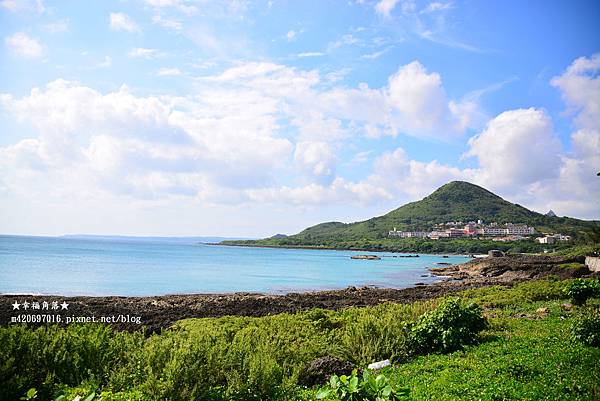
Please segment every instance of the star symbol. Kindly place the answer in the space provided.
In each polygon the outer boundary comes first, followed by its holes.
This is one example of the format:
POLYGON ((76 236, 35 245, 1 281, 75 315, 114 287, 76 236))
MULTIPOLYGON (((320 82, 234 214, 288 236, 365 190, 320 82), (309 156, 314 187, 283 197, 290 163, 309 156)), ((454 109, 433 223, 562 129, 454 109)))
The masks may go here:
POLYGON ((11 305, 13 306, 13 310, 20 310, 20 308, 21 304, 16 301, 11 305))
POLYGON ((67 302, 66 304, 66 300, 65 302, 64 300, 62 304, 60 304, 61 308, 61 310, 68 310, 68 308, 69 304, 67 302))

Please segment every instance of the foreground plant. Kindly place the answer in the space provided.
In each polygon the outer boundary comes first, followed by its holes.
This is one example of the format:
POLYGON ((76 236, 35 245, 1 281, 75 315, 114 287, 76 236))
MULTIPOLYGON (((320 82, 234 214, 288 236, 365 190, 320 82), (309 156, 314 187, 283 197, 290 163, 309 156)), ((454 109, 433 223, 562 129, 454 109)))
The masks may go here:
POLYGON ((568 282, 564 289, 564 294, 570 298, 571 298, 573 304, 580 306, 585 304, 589 298, 593 298, 600 297, 600 282, 596 279, 589 278, 589 279, 578 278, 568 282))
POLYGON ((444 301, 435 309, 424 314, 418 319, 417 323, 409 327, 409 339, 413 353, 424 354, 435 352, 449 352, 460 349, 467 345, 477 342, 478 334, 487 327, 487 320, 482 315, 481 307, 474 303, 467 303, 457 298, 453 298, 444 301))
POLYGON ((571 334, 573 339, 589 346, 600 347, 600 312, 596 311, 591 311, 586 313, 575 320, 571 328, 571 334))
POLYGON ((317 391, 316 396, 317 400, 347 401, 390 401, 408 399, 410 392, 408 388, 395 388, 384 374, 379 374, 375 376, 365 369, 360 377, 355 369, 350 377, 345 375, 339 376, 335 375, 331 377, 327 386, 322 388, 317 391))

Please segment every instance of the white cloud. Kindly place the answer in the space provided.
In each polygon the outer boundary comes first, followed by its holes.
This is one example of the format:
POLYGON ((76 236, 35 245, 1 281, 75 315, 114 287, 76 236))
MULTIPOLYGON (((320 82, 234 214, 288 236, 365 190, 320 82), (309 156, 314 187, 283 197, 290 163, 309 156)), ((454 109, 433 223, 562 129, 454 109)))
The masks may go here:
POLYGON ((450 9, 453 7, 452 3, 448 2, 449 3, 435 2, 431 2, 420 12, 423 13, 432 13, 436 12, 450 9))
POLYGON ((563 97, 570 109, 571 113, 577 113, 575 121, 580 127, 598 127, 598 122, 600 122, 600 76, 597 75, 600 70, 600 52, 589 58, 583 57, 576 59, 566 71, 565 73, 551 80, 551 84, 560 89, 563 97))
POLYGON ((40 133, 38 138, 27 139, 0 149, 0 182, 14 193, 42 193, 52 188, 47 196, 69 197, 73 194, 109 193, 138 198, 200 197, 204 199, 212 194, 219 194, 232 190, 241 197, 243 188, 264 186, 271 181, 274 173, 292 154, 293 147, 287 139, 277 138, 273 106, 256 94, 248 91, 244 93, 211 92, 199 99, 136 97, 125 86, 116 92, 105 94, 75 83, 60 80, 49 83, 45 88, 32 90, 30 95, 20 99, 5 95, 1 98, 3 107, 18 119, 29 122, 40 133))
POLYGON ((5 43, 8 48, 14 55, 27 59, 38 59, 42 57, 43 51, 41 44, 34 38, 30 37, 26 34, 22 32, 18 32, 10 36, 5 39, 5 43))
POLYGON ((396 5, 400 0, 381 0, 375 5, 375 9, 377 13, 387 17, 395 7, 396 5))
POLYGON ((178 68, 173 68, 163 67, 158 70, 156 74, 158 76, 166 76, 168 77, 179 76, 183 74, 178 68))
POLYGON ((43 27, 44 30, 50 33, 58 33, 67 32, 69 29, 69 21, 68 19, 64 19, 51 23, 45 24, 43 27))
POLYGON ((105 56, 102 62, 98 63, 97 67, 100 68, 107 68, 111 66, 112 64, 112 58, 109 56, 105 56))
MULTIPOLYGON (((96 196, 102 193, 154 200, 191 198, 206 203, 230 204, 270 203, 291 205, 392 202, 396 205, 422 196, 449 180, 462 179, 479 183, 525 205, 544 209, 549 206, 563 214, 594 215, 598 208, 578 198, 600 193, 586 177, 598 166, 599 143, 597 125, 581 126, 572 134, 570 154, 563 151, 545 111, 538 109, 510 110, 491 119, 480 134, 471 139, 467 153, 476 159, 476 167, 462 169, 433 160, 415 161, 401 148, 377 155, 357 146, 359 137, 406 134, 443 138, 460 133, 466 125, 458 118, 465 110, 455 110, 463 101, 448 100, 439 75, 414 62, 399 68, 380 89, 363 84, 353 87, 331 85, 317 70, 307 71, 269 62, 241 63, 216 75, 195 79, 197 92, 187 97, 139 97, 125 88, 105 94, 76 83, 57 80, 23 98, 2 95, 0 103, 15 118, 31 123, 40 135, 0 148, 0 186, 6 192, 24 194, 49 191, 50 196, 96 196), (339 176, 340 154, 356 154, 350 164, 374 160, 369 176, 353 181, 339 176)), ((587 106, 577 109, 584 114, 587 106)))
POLYGON ((146 4, 157 9, 166 8, 172 8, 177 10, 187 15, 193 15, 198 12, 198 8, 195 6, 184 0, 144 0, 146 4))
POLYGON ((326 54, 322 52, 304 52, 303 53, 299 53, 295 56, 302 58, 307 57, 318 57, 323 56, 326 54))
POLYGON ((109 24, 111 29, 117 31, 125 31, 135 33, 141 32, 141 29, 137 23, 130 18, 127 14, 118 12, 116 13, 110 13, 109 20, 109 24))
POLYGON ((145 48, 134 48, 129 51, 128 56, 129 57, 134 58, 138 58, 153 59, 159 57, 159 52, 157 49, 145 48))
POLYGON ((380 57, 389 51, 389 48, 387 48, 382 50, 361 56, 361 58, 368 59, 376 59, 380 57))
POLYGON ((154 15, 152 18, 152 22, 165 28, 170 29, 175 31, 179 31, 183 29, 183 25, 181 22, 171 19, 162 17, 161 15, 154 15))
POLYGON ((291 30, 287 32, 285 36, 288 41, 290 42, 294 40, 295 40, 296 36, 296 32, 293 30, 291 30))
POLYGON ((544 180, 556 178, 559 172, 560 164, 561 143, 554 131, 552 121, 544 110, 531 108, 507 111, 502 113, 490 121, 483 132, 469 140, 469 150, 466 155, 477 157, 480 168, 477 179, 491 188, 511 187, 516 188, 544 180))
POLYGON ((336 158, 334 153, 329 144, 325 142, 313 141, 297 142, 294 154, 294 161, 304 175, 305 174, 312 181, 323 184, 329 184, 333 179, 335 175, 335 164, 336 158))
POLYGON ((471 110, 463 108, 452 107, 453 103, 448 100, 439 73, 428 73, 424 67, 417 60, 402 67, 393 75, 389 79, 389 83, 386 93, 387 100, 390 107, 392 125, 396 129, 411 135, 417 135, 436 137, 445 137, 461 132, 468 124, 469 116, 463 113, 471 110))
POLYGON ((44 0, 2 0, 0 3, 0 7, 1 7, 14 12, 35 12, 41 14, 45 12, 44 0))

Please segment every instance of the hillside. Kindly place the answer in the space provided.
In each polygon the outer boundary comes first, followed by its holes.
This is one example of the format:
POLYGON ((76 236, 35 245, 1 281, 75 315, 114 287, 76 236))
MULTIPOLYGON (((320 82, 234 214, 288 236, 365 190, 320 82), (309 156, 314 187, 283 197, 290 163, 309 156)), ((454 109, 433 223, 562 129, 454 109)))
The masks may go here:
POLYGON ((431 230, 435 224, 453 221, 475 221, 480 219, 486 222, 511 223, 523 223, 534 227, 540 232, 558 232, 582 239, 587 237, 589 233, 600 228, 600 221, 586 221, 572 218, 543 215, 508 201, 479 186, 467 182, 455 181, 444 185, 422 200, 406 204, 382 216, 372 218, 365 221, 352 223, 330 222, 322 223, 308 228, 297 234, 277 240, 272 239, 267 240, 237 242, 244 245, 300 246, 304 245, 311 246, 330 245, 341 242, 387 240, 387 233, 395 227, 399 230, 431 230))

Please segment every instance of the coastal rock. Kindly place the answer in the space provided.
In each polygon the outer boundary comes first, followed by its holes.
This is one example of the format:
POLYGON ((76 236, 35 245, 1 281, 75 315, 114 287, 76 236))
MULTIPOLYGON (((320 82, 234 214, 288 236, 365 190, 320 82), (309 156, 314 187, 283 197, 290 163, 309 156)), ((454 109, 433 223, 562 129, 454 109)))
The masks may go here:
POLYGON ((540 278, 553 275, 563 278, 580 277, 591 272, 584 266, 573 269, 565 269, 562 265, 576 262, 580 264, 583 258, 579 257, 553 256, 521 255, 515 255, 509 256, 487 258, 480 258, 472 260, 463 264, 429 269, 431 273, 437 276, 468 278, 476 280, 491 281, 498 283, 510 282, 516 280, 522 280, 540 278))
POLYGON ((354 255, 350 257, 352 258, 350 259, 367 260, 379 260, 382 258, 376 255, 354 255))
POLYGON ((324 357, 318 358, 308 363, 300 374, 299 381, 302 385, 309 387, 319 384, 323 384, 327 382, 332 375, 350 375, 355 366, 353 363, 331 356, 326 356, 324 357))

